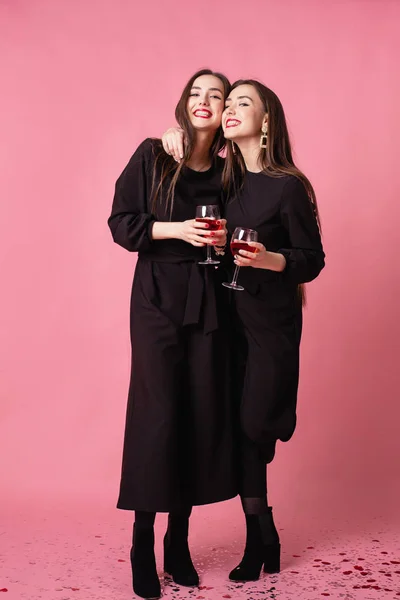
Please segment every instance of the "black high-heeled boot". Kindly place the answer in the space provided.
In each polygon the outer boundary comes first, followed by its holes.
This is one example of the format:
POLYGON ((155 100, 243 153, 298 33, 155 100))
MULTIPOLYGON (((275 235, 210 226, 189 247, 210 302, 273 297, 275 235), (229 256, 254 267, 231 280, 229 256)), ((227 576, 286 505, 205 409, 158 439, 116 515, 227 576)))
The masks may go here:
POLYGON ((272 508, 268 506, 268 512, 258 515, 245 515, 246 521, 246 544, 244 554, 241 562, 229 575, 229 579, 233 581, 254 581, 259 579, 262 567, 264 566, 264 572, 269 573, 278 573, 280 570, 280 543, 279 536, 274 523, 272 513, 272 508))
POLYGON ((188 535, 189 517, 185 515, 169 515, 168 520, 168 527, 164 539, 164 571, 168 574, 172 576, 174 582, 181 585, 190 587, 199 585, 199 577, 191 559, 188 543, 188 535))
POLYGON ((160 598, 161 594, 161 588, 159 579, 157 573, 154 549, 154 529, 149 527, 141 528, 134 524, 133 543, 130 554, 132 570, 133 584, 133 589, 136 595, 146 599, 160 598))

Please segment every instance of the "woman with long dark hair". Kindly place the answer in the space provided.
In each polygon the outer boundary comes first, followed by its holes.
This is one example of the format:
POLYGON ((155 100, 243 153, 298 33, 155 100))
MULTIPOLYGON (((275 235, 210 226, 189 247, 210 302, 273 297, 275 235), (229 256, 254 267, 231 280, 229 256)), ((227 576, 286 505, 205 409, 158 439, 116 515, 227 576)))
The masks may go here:
POLYGON ((257 580, 263 565, 265 572, 277 572, 280 568, 280 543, 267 499, 266 464, 273 460, 277 440, 287 441, 292 437, 296 424, 296 409, 299 372, 299 349, 302 326, 302 307, 305 297, 303 285, 316 278, 324 266, 324 256, 320 236, 318 210, 314 191, 308 179, 295 165, 282 104, 274 92, 259 82, 252 80, 241 80, 232 85, 223 117, 224 134, 227 141, 227 152, 223 181, 229 199, 225 213, 230 234, 238 227, 257 230, 259 241, 250 243, 257 251, 240 250, 235 259, 236 266, 241 267, 240 282, 245 291, 233 292, 238 337, 237 350, 247 348, 244 356, 237 355, 242 365, 243 380, 240 408, 241 440, 241 470, 240 493, 247 526, 246 546, 242 562, 229 574, 232 580, 257 580))
MULTIPOLYGON (((302 307, 305 299, 304 284, 316 278, 324 266, 324 254, 321 243, 318 210, 314 191, 310 182, 294 163, 283 107, 275 92, 255 80, 241 80, 234 83, 227 99, 222 122, 227 148, 223 179, 227 199, 225 214, 230 235, 239 227, 258 232, 258 242, 249 242, 251 248, 239 250, 235 258, 236 266, 241 267, 239 281, 243 290, 232 292, 233 313, 232 324, 236 334, 234 347, 236 387, 240 395, 240 494, 246 521, 246 544, 243 559, 228 577, 235 581, 258 580, 262 567, 268 574, 280 571, 280 541, 267 500, 266 465, 274 459, 276 440, 287 441, 292 437, 296 424, 296 410, 299 369, 299 349, 302 326, 302 307)), ((177 131, 166 136, 165 142, 174 151, 180 145, 182 134, 177 131)))
POLYGON ((131 554, 134 592, 145 598, 159 597, 161 592, 154 555, 154 520, 157 512, 169 512, 168 527, 164 540, 164 567, 176 583, 193 587, 200 582, 188 549, 188 525, 192 506, 217 502, 234 497, 237 493, 233 455, 231 403, 227 378, 228 348, 220 307, 220 282, 215 268, 202 264, 206 245, 223 246, 226 239, 225 220, 215 218, 221 228, 213 232, 206 221, 195 221, 196 207, 220 204, 223 161, 217 156, 224 144, 221 122, 225 99, 229 90, 229 81, 221 74, 204 69, 196 73, 186 85, 176 108, 176 117, 188 141, 183 158, 179 165, 164 152, 160 140, 147 139, 140 145, 117 181, 111 216, 108 222, 115 242, 130 251, 139 253, 132 287, 131 314, 132 366, 126 421, 121 481, 118 508, 136 511, 131 554))

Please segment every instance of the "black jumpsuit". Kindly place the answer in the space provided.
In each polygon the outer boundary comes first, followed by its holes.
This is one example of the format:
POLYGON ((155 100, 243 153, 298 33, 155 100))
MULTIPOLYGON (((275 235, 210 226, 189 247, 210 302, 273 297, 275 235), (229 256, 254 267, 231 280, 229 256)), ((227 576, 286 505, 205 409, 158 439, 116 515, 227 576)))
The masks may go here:
POLYGON ((313 207, 302 182, 293 175, 275 178, 264 174, 246 172, 242 193, 226 205, 226 216, 230 234, 237 227, 251 228, 258 232, 260 242, 270 251, 282 253, 287 261, 285 270, 281 272, 245 267, 240 269, 238 281, 246 290, 232 293, 235 311, 237 336, 235 346, 236 354, 244 348, 239 361, 242 368, 242 380, 237 382, 236 389, 240 390, 240 421, 242 436, 242 486, 241 493, 248 497, 261 497, 265 492, 265 464, 273 459, 277 440, 288 441, 293 434, 296 424, 296 408, 299 371, 299 349, 302 325, 302 309, 298 291, 298 284, 308 282, 316 278, 324 266, 324 258, 318 226, 313 207))
MULTIPOLYGON (((118 508, 154 512, 178 511, 188 506, 211 503, 229 499, 237 494, 232 427, 232 405, 229 388, 228 351, 224 317, 220 309, 222 289, 217 268, 197 265, 198 260, 204 260, 205 250, 179 240, 153 240, 151 233, 154 220, 169 220, 169 216, 155 218, 151 205, 151 193, 155 168, 155 185, 160 179, 159 168, 154 164, 159 141, 147 139, 141 144, 118 179, 109 224, 115 242, 129 251, 139 252, 132 289, 131 310, 132 367, 127 410, 120 491, 118 508)), ((194 218, 196 204, 219 204, 223 161, 218 159, 208 172, 195 172, 185 166, 176 186, 172 221, 182 221, 194 218)), ((169 184, 167 179, 163 189, 165 194, 169 184)))

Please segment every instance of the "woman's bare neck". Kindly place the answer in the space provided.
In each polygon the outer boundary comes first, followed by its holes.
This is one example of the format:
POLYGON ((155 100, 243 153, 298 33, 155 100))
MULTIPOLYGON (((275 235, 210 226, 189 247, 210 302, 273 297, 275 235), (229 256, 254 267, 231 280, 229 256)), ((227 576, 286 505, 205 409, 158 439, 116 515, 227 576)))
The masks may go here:
POLYGON ((215 136, 215 132, 197 132, 195 145, 191 156, 186 165, 193 170, 198 171, 204 171, 209 169, 211 165, 210 149, 215 136))
POLYGON ((249 140, 241 140, 236 143, 239 148, 245 162, 247 170, 255 173, 259 172, 263 170, 262 166, 259 161, 260 151, 259 139, 251 139, 249 140))

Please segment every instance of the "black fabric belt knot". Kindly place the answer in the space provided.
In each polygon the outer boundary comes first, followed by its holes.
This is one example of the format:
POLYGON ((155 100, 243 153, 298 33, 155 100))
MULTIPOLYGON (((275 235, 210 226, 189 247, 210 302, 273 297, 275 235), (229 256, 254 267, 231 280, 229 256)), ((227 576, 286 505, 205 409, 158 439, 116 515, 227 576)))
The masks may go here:
POLYGON ((187 325, 200 324, 203 317, 203 322, 204 332, 207 334, 218 329, 218 321, 217 306, 215 290, 215 267, 198 265, 198 260, 204 260, 204 254, 194 252, 183 255, 152 252, 140 252, 138 257, 141 260, 174 264, 185 263, 191 263, 188 287, 188 291, 183 322, 183 326, 187 325))

